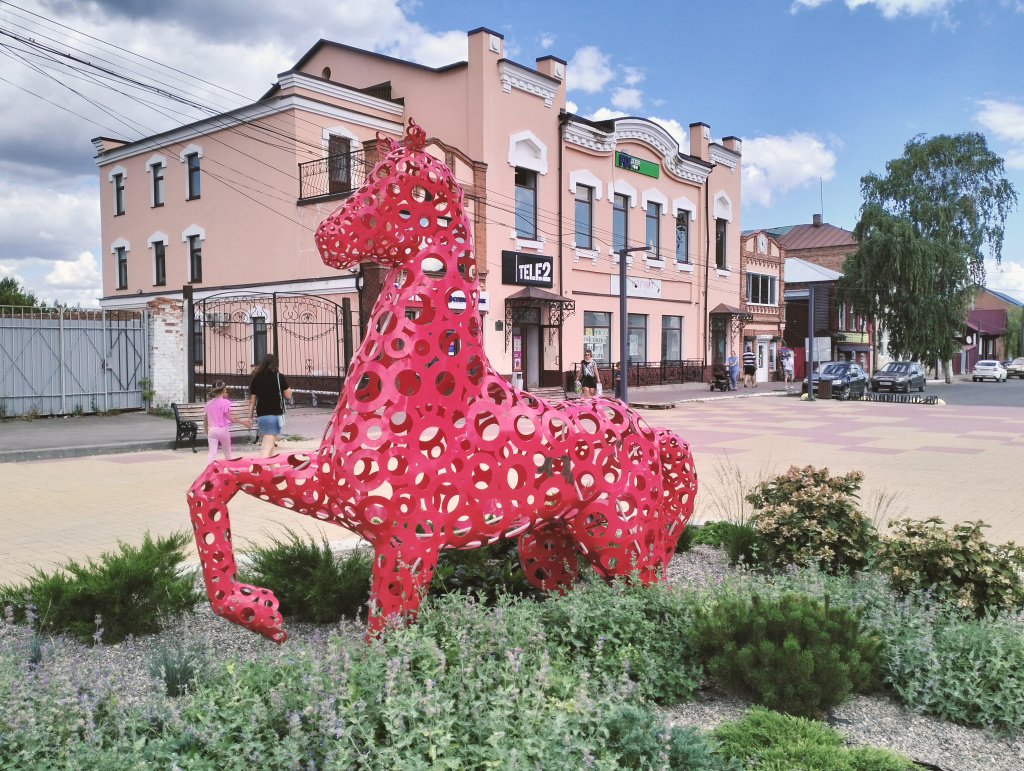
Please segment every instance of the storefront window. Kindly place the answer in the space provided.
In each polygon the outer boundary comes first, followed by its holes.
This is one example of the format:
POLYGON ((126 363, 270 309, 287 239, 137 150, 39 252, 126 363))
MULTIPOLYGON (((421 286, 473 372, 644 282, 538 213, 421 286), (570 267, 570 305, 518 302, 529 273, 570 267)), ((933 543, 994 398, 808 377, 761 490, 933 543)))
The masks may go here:
POLYGON ((628 314, 628 362, 647 362, 647 314, 628 314))
POLYGON ((584 311, 584 348, 591 350, 593 359, 600 363, 611 363, 611 333, 612 313, 584 311))
POLYGON ((661 358, 662 362, 682 360, 682 332, 683 320, 681 316, 674 316, 664 315, 662 319, 662 343, 661 358))

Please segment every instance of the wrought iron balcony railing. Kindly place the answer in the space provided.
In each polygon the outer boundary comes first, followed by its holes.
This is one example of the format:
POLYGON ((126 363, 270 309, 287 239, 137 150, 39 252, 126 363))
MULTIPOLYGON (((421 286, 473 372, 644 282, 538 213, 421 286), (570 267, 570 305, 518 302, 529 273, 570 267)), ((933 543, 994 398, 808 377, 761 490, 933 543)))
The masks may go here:
POLYGON ((298 164, 300 189, 298 203, 302 204, 345 197, 361 187, 373 165, 367 161, 364 150, 358 150, 347 153, 335 154, 319 159, 298 164))

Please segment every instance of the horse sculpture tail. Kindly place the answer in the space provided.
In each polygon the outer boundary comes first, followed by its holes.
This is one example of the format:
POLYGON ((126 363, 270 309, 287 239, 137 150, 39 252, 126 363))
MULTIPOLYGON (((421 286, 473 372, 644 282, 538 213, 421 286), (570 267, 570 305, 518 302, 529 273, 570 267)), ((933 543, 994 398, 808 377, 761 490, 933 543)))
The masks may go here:
POLYGON ((666 546, 666 564, 674 551, 675 545, 687 524, 693 512, 695 495, 697 491, 697 476, 689 446, 675 434, 665 429, 655 428, 660 451, 662 467, 662 479, 664 487, 664 534, 666 546))

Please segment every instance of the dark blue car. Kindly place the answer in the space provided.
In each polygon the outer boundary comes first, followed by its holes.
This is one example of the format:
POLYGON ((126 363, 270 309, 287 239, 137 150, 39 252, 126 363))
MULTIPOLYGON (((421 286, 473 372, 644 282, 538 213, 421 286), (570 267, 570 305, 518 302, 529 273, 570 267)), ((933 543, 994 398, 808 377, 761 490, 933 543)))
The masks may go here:
POLYGON ((869 380, 867 374, 858 364, 851 362, 823 362, 812 375, 812 392, 817 396, 819 380, 823 377, 831 382, 831 394, 832 398, 846 399, 852 396, 864 394, 867 390, 869 380))

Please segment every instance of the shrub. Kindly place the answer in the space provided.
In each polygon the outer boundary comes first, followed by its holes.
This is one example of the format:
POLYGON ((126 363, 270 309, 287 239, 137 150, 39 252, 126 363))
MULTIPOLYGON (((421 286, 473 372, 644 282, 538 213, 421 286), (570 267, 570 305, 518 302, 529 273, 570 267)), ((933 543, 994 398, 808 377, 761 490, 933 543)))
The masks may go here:
POLYGON ((749 567, 756 566, 760 560, 761 540, 757 531, 750 524, 734 523, 727 523, 723 529, 723 537, 722 546, 729 557, 731 565, 742 564, 749 567))
POLYGON ((543 597, 542 593, 527 581, 519 563, 517 539, 503 539, 492 544, 472 549, 453 549, 441 551, 428 593, 434 596, 450 593, 472 593, 488 604, 494 604, 501 594, 519 595, 536 599, 543 597))
POLYGON ((984 615, 988 609, 1001 610, 1019 609, 1024 603, 1024 589, 1020 572, 1024 567, 1024 550, 1011 542, 1003 545, 992 544, 983 538, 983 529, 989 527, 980 521, 955 524, 950 531, 944 528, 941 518, 933 517, 921 522, 909 518, 890 523, 891 533, 880 543, 877 566, 889 575, 892 586, 903 595, 930 589, 933 597, 969 609, 979 615, 984 615))
POLYGON ((693 727, 675 727, 668 729, 662 720, 646 709, 631 705, 622 705, 610 713, 605 721, 608 733, 607 748, 618 756, 619 767, 629 769, 668 769, 672 771, 742 771, 739 762, 733 759, 727 759, 715 751, 717 744, 693 727))
POLYGON ((698 609, 693 632, 699 651, 708 664, 708 669, 726 689, 750 693, 757 703, 791 714, 817 716, 845 700, 852 691, 867 692, 875 688, 880 645, 878 638, 864 630, 859 613, 848 608, 831 606, 827 594, 823 603, 799 594, 787 593, 775 598, 763 598, 758 595, 727 594, 698 609))
POLYGON ((744 763, 743 767, 755 771, 790 771, 795 768, 804 771, 911 771, 918 768, 909 758, 887 750, 867 747, 847 748, 843 746, 843 735, 828 725, 755 707, 748 711, 741 720, 725 722, 713 730, 713 736, 722 743, 719 752, 738 758, 744 763))
POLYGON ((691 550, 695 538, 700 529, 699 525, 687 523, 680 534, 675 547, 675 553, 687 552, 691 550))
POLYGON ((155 541, 146 533, 140 548, 120 541, 118 552, 101 554, 98 560, 88 559, 84 565, 70 559, 51 574, 38 569, 25 584, 0 586, 0 603, 13 605, 17 620, 32 619, 40 633, 70 633, 85 641, 120 642, 130 634, 139 635, 158 631, 161 617, 192 610, 202 595, 194 588, 194 574, 180 570, 184 557, 182 549, 193 540, 190 534, 179 532, 155 541))
POLYGON ((724 542, 726 532, 730 523, 722 520, 712 520, 703 523, 694 535, 694 544, 700 544, 714 546, 722 546, 724 542))
POLYGON ((202 658, 201 653, 194 650, 186 650, 179 646, 169 647, 165 646, 160 649, 149 665, 149 670, 153 677, 160 679, 164 684, 167 696, 176 697, 183 695, 199 674, 202 658))
POLYGON ((815 564, 831 573, 844 569, 859 570, 866 566, 868 557, 877 539, 873 524, 857 507, 856 498, 864 474, 855 471, 842 476, 829 476, 828 470, 807 466, 802 469, 792 466, 787 473, 757 485, 746 497, 755 510, 750 520, 763 541, 763 561, 776 568, 790 564, 805 565, 815 564))
POLYGON ((369 597, 372 566, 372 557, 368 551, 360 548, 336 555, 324 536, 320 544, 305 540, 291 530, 287 530, 288 540, 282 541, 274 538, 269 546, 252 548, 247 552, 248 564, 239 570, 239 580, 272 590, 279 601, 279 612, 298 621, 320 624, 336 623, 344 616, 353 618, 365 613, 365 605, 369 597))

